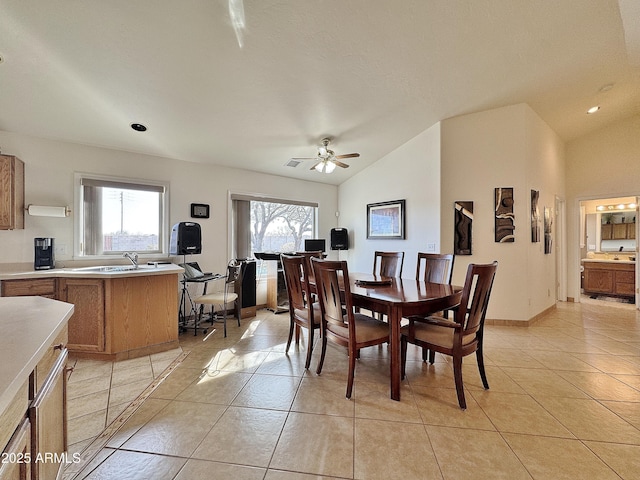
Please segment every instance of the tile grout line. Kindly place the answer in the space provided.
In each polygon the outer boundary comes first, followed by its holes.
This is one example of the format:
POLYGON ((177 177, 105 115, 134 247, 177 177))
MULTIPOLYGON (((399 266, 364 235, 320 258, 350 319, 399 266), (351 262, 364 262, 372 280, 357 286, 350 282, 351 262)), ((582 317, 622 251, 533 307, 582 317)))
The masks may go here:
POLYGON ((152 382, 144 391, 126 407, 124 411, 120 414, 82 451, 79 470, 71 475, 68 479, 73 480, 79 477, 88 464, 93 460, 109 441, 152 393, 184 360, 191 352, 182 352, 157 378, 155 378, 152 382))

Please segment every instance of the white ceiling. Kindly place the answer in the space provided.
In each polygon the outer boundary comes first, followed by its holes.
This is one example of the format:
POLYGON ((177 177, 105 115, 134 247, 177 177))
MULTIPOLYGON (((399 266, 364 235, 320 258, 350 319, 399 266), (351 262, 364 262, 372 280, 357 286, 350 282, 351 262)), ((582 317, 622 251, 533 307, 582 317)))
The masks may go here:
POLYGON ((0 0, 0 130, 199 162, 204 162, 298 178, 337 184, 444 118, 522 102, 528 103, 564 140, 571 140, 614 121, 640 113, 640 31, 637 0, 499 0, 244 0, 246 27, 241 33, 242 48, 230 22, 229 0, 0 0), (314 156, 321 137, 332 136, 335 154, 360 152, 362 157, 345 161, 352 166, 329 175, 310 171, 311 160, 296 168, 284 166, 291 157, 314 156), (146 124, 148 132, 137 133, 128 126, 134 122, 146 124), (599 113, 587 116, 585 110, 595 104, 602 105, 599 113), (610 83, 614 88, 603 93, 600 88, 610 83))

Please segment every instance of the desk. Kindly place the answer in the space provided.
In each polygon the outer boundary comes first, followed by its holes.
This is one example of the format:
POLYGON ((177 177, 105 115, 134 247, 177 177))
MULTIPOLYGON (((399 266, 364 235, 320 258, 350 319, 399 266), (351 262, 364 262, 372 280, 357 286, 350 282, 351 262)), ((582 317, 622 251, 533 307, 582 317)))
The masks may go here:
POLYGON ((402 318, 412 315, 428 315, 458 305, 461 299, 462 287, 445 284, 431 283, 410 279, 393 278, 391 285, 368 287, 356 285, 357 280, 372 280, 374 276, 370 274, 349 272, 353 305, 359 307, 387 314, 390 328, 390 379, 391 399, 400 401, 401 369, 401 342, 400 325, 402 318))
MULTIPOLYGON (((289 311, 288 302, 288 296, 280 257, 281 253, 277 252, 254 252, 255 257, 266 262, 267 266, 267 308, 277 314, 284 313, 289 311)), ((293 253, 282 252, 291 256, 293 253)))
POLYGON ((187 324, 192 316, 193 322, 194 334, 197 334, 198 322, 198 312, 195 304, 187 287, 187 283, 203 283, 204 285, 203 295, 207 293, 208 282, 224 278, 226 276, 219 274, 207 274, 201 277, 189 278, 183 275, 182 282, 182 289, 179 307, 179 319, 178 323, 180 332, 184 332, 191 326, 187 324))

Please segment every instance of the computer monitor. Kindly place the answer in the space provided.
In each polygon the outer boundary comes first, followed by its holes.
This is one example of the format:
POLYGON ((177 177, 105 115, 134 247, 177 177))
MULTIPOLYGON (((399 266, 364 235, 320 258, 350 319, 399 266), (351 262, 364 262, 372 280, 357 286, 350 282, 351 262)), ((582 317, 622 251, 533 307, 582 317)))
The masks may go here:
POLYGON ((305 251, 320 251, 325 252, 326 250, 326 240, 324 239, 305 239, 305 251))

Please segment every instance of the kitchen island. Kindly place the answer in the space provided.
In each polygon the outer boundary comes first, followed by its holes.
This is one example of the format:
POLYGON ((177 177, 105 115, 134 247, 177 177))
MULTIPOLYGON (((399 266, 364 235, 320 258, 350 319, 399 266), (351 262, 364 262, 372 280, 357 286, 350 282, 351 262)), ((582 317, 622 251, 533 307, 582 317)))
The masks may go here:
POLYGON ((606 295, 634 299, 636 287, 635 282, 635 261, 621 259, 617 260, 596 258, 592 259, 582 259, 582 264, 584 268, 584 274, 583 289, 585 294, 590 295, 606 295))
POLYGON ((178 277, 184 270, 175 264, 144 265, 137 269, 127 266, 69 268, 34 271, 0 272, 0 291, 3 297, 37 295, 72 303, 76 310, 69 321, 69 351, 77 357, 110 360, 128 359, 172 349, 178 347, 178 277))

